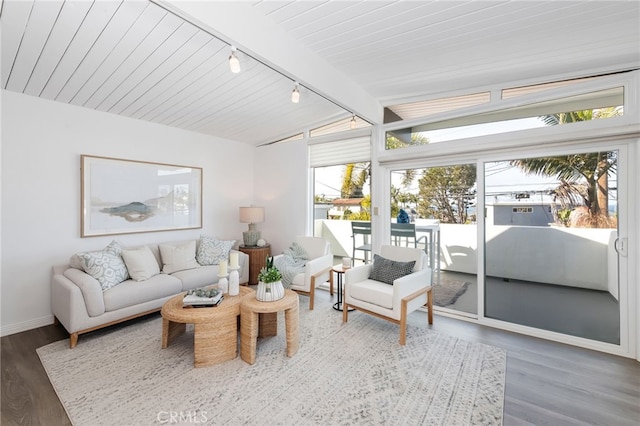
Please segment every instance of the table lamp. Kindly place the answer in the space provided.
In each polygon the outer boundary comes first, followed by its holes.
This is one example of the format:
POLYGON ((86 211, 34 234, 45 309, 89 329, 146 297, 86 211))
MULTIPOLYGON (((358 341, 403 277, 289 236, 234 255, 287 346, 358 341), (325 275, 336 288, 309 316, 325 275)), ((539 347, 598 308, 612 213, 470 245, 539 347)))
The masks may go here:
POLYGON ((249 223, 248 231, 243 231, 243 240, 245 246, 256 246, 257 242, 260 238, 260 232, 256 228, 256 223, 260 223, 264 221, 264 208, 251 206, 251 207, 239 207, 240 223, 249 223))

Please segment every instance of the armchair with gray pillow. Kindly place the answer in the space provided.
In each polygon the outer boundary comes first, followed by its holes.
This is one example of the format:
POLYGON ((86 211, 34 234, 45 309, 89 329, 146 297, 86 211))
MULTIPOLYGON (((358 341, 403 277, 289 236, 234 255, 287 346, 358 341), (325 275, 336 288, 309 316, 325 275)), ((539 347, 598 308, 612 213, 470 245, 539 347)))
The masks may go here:
POLYGON ((424 251, 414 248, 386 245, 381 247, 380 254, 374 256, 374 263, 348 269, 345 273, 343 316, 343 323, 348 322, 349 308, 354 308, 360 311, 394 323, 400 325, 400 345, 406 345, 406 327, 407 315, 426 304, 428 311, 427 317, 429 325, 433 323, 433 304, 431 280, 431 271, 424 251))

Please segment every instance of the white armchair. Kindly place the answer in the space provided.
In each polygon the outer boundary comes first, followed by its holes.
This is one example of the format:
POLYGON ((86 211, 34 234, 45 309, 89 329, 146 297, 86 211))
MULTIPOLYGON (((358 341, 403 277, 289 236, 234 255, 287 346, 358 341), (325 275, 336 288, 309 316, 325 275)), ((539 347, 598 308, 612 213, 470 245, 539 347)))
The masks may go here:
MULTIPOLYGON (((330 244, 324 238, 305 236, 297 236, 296 241, 305 251, 310 258, 305 264, 304 272, 298 274, 293 278, 290 289, 299 293, 304 294, 309 296, 309 309, 314 310, 314 304, 315 288, 322 283, 329 281, 329 276, 333 263, 333 256, 330 249, 330 244)), ((330 294, 333 295, 333 287, 331 284, 330 289, 330 294)))
POLYGON ((426 304, 428 309, 427 319, 429 324, 433 324, 433 302, 431 282, 431 271, 428 267, 427 257, 424 251, 414 248, 394 246, 381 246, 380 257, 399 262, 405 262, 416 261, 412 272, 394 280, 392 285, 368 278, 376 264, 367 264, 349 269, 345 272, 343 316, 343 322, 347 323, 349 308, 354 308, 358 310, 400 325, 400 345, 406 345, 406 320, 408 314, 426 304))

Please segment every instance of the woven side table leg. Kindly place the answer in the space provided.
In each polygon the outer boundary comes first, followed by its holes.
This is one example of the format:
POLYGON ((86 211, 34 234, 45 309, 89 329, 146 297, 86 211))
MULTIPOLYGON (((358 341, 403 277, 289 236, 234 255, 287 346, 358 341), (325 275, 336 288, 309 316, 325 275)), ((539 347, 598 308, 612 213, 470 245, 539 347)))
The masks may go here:
POLYGON ((242 360, 250 364, 254 364, 256 357, 256 350, 258 330, 258 314, 244 308, 241 308, 241 332, 240 355, 242 360))
POLYGON ((259 328, 258 337, 262 337, 277 336, 277 312, 271 312, 269 313, 259 313, 259 328))
POLYGON ((184 333, 186 329, 186 324, 173 322, 163 317, 162 322, 162 349, 167 348, 176 337, 184 333))
POLYGON ((291 308, 285 310, 286 341, 286 352, 288 357, 291 357, 296 354, 298 350, 299 340, 298 332, 299 312, 299 303, 296 302, 295 306, 291 308))

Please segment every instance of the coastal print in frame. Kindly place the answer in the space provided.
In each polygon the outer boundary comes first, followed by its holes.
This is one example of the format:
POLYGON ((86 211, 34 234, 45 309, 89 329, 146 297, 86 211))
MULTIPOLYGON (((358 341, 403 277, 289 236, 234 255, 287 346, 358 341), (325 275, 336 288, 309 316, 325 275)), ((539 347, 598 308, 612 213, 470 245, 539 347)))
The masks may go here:
POLYGON ((86 155, 81 155, 81 237, 147 232, 202 228, 202 168, 195 167, 137 161, 86 155))

